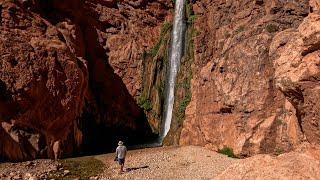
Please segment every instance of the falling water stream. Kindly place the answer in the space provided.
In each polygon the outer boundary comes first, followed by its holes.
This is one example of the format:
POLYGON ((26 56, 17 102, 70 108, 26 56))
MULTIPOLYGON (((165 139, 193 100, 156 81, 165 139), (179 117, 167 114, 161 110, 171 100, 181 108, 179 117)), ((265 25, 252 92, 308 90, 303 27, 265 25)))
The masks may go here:
POLYGON ((166 89, 167 93, 165 98, 164 117, 162 132, 161 132, 160 136, 161 142, 165 136, 166 136, 170 129, 173 109, 174 101, 174 89, 176 80, 176 76, 179 69, 180 63, 183 53, 183 48, 185 24, 185 1, 187 0, 176 0, 175 3, 175 11, 173 27, 170 54, 168 74, 169 72, 168 77, 166 85, 166 89))

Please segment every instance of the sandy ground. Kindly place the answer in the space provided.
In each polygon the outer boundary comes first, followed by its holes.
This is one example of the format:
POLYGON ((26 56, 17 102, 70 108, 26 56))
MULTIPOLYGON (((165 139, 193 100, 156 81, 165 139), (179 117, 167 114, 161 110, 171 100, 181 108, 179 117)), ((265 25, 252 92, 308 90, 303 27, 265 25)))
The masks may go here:
POLYGON ((114 161, 115 153, 106 154, 94 156, 89 156, 70 158, 57 161, 49 160, 38 160, 19 163, 0 163, 0 179, 8 180, 17 179, 37 180, 41 179, 72 180, 78 179, 105 180, 113 179, 120 180, 124 179, 137 180, 202 180, 215 178, 220 180, 239 179, 319 179, 320 175, 320 147, 306 146, 295 152, 284 153, 278 156, 263 154, 258 155, 244 159, 233 159, 201 147, 191 146, 185 146, 181 147, 167 147, 151 148, 129 151, 126 159, 126 163, 125 167, 127 172, 119 174, 119 165, 114 161))
POLYGON ((119 174, 119 165, 114 161, 115 153, 66 159, 61 161, 45 160, 38 160, 19 163, 4 163, 0 164, 0 178, 5 180, 20 179, 34 180, 45 179, 67 180, 72 179, 97 179, 104 180, 115 179, 150 180, 196 180, 211 179, 222 173, 225 169, 239 160, 231 158, 203 148, 194 146, 185 146, 183 147, 166 147, 150 148, 128 151, 125 167, 126 171, 125 173, 119 174), (65 166, 64 161, 68 161, 70 166, 65 166), (81 161, 82 165, 77 164, 81 161))
POLYGON ((224 171, 229 166, 239 160, 230 158, 212 151, 200 147, 192 146, 187 146, 183 147, 164 147, 130 151, 128 153, 125 166, 127 172, 120 174, 118 173, 119 167, 117 163, 113 161, 115 154, 111 154, 96 156, 96 158, 104 162, 106 166, 106 168, 103 173, 98 176, 102 179, 132 179, 141 180, 145 179, 166 180, 173 179, 177 180, 181 179, 182 180, 211 179, 224 171))

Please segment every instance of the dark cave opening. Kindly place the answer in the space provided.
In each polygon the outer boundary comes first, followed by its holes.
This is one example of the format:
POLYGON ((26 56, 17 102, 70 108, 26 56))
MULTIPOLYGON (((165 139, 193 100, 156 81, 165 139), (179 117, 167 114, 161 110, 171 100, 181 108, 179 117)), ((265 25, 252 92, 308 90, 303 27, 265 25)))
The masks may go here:
MULTIPOLYGON (((84 127, 82 130, 84 136, 83 137, 82 152, 78 155, 89 155, 102 154, 107 153, 114 152, 117 146, 118 141, 123 141, 128 149, 134 149, 142 147, 147 147, 143 145, 148 143, 154 142, 158 139, 158 135, 154 134, 148 134, 148 135, 141 133, 137 133, 129 128, 124 128, 121 125, 107 126, 101 123, 97 123, 92 113, 86 112, 83 115, 82 126, 84 127)), ((145 116, 140 118, 145 119, 145 116)))

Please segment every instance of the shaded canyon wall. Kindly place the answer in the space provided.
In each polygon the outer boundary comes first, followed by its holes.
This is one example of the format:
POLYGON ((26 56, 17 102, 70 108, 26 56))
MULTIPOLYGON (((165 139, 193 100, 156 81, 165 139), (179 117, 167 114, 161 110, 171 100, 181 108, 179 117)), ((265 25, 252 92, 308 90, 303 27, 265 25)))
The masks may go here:
POLYGON ((0 2, 0 25, 1 31, 0 46, 1 52, 0 67, 0 159, 5 160, 18 161, 46 157, 62 157, 84 153, 95 153, 104 152, 112 149, 120 138, 130 143, 137 143, 154 136, 143 109, 138 105, 137 100, 142 87, 143 61, 142 55, 155 44, 159 36, 162 24, 170 17, 171 1, 117 1, 113 0, 101 1, 92 0, 86 1, 61 1, 57 0, 47 1, 21 1, 5 0, 0 2))

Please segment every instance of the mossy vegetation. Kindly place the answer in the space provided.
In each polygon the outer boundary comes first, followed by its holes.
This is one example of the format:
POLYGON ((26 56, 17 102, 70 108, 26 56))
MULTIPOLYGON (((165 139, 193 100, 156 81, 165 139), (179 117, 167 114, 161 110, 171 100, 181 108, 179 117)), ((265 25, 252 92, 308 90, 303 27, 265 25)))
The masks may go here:
POLYGON ((275 125, 278 126, 284 125, 285 124, 283 120, 279 118, 278 117, 275 121, 275 125))
POLYGON ((157 42, 149 52, 149 54, 153 57, 155 57, 158 53, 160 49, 161 46, 165 44, 168 40, 168 38, 166 38, 166 36, 169 31, 172 27, 172 24, 169 22, 164 22, 164 23, 161 28, 160 33, 159 40, 157 42))
POLYGON ((226 146, 224 147, 223 148, 218 150, 217 152, 228 156, 229 157, 234 158, 238 158, 234 153, 232 148, 226 146))
POLYGON ((138 105, 146 111, 150 111, 152 109, 152 105, 150 99, 148 99, 148 98, 144 96, 140 96, 138 100, 138 105))
POLYGON ((82 179, 89 179, 90 177, 94 177, 98 175, 103 172, 103 169, 104 165, 101 161, 94 158, 95 157, 89 156, 91 157, 82 157, 74 158, 59 160, 61 164, 63 169, 57 171, 53 174, 49 174, 49 179, 53 178, 54 179, 62 180, 77 179, 77 178, 82 179), (65 174, 65 170, 69 170, 69 173, 65 174))
POLYGON ((179 104, 179 110, 178 108, 179 115, 185 116, 184 115, 184 113, 187 106, 190 102, 191 100, 191 93, 190 95, 189 93, 185 95, 179 104))
POLYGON ((145 50, 141 57, 143 61, 142 80, 142 89, 139 94, 137 98, 138 105, 144 110, 150 125, 154 133, 159 133, 160 129, 162 113, 162 107, 164 100, 164 90, 166 75, 166 68, 168 64, 168 59, 169 47, 171 35, 172 23, 170 22, 164 22, 160 30, 159 37, 153 47, 148 50, 145 50))
POLYGON ((283 154, 285 152, 283 148, 279 147, 278 147, 276 148, 275 149, 275 155, 278 155, 276 156, 283 154))

